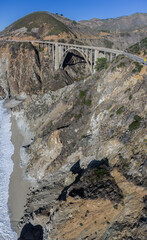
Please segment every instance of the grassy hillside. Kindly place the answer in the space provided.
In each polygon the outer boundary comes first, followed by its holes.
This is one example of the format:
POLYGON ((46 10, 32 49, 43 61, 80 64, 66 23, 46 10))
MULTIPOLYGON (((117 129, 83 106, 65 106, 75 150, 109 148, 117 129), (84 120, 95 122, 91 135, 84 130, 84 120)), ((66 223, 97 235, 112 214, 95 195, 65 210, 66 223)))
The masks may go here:
POLYGON ((25 27, 27 28, 27 32, 32 32, 30 31, 34 28, 39 28, 39 29, 46 26, 47 27, 48 25, 49 29, 49 34, 52 35, 57 35, 63 32, 67 32, 66 33, 70 32, 69 28, 64 24, 56 19, 52 16, 50 15, 46 12, 34 12, 18 20, 5 29, 6 32, 9 32, 17 30, 22 28, 25 27))
POLYGON ((147 53, 147 37, 143 39, 139 42, 131 46, 127 49, 128 52, 134 54, 138 54, 139 55, 143 52, 145 56, 147 53))

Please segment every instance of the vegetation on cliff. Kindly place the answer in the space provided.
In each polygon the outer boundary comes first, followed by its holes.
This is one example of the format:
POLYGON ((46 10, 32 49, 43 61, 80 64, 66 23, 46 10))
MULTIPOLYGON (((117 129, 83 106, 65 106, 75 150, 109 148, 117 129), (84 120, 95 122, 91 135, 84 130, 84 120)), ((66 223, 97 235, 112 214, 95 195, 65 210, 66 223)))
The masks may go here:
POLYGON ((139 55, 140 53, 141 55, 142 51, 145 56, 147 53, 147 37, 143 39, 139 42, 129 47, 127 50, 129 53, 135 54, 139 55))
MULTIPOLYGON (((99 60, 103 62, 101 70, 94 75, 83 81, 71 82, 70 86, 61 87, 55 91, 50 91, 44 94, 35 94, 30 96, 19 106, 13 110, 13 114, 27 122, 31 129, 36 134, 31 143, 24 148, 25 156, 28 156, 27 174, 37 180, 37 185, 28 196, 28 200, 24 217, 20 220, 24 225, 29 219, 34 224, 40 223, 44 228, 44 239, 59 239, 72 240, 73 234, 75 239, 93 239, 98 240, 105 239, 109 240, 116 239, 140 239, 145 240, 145 223, 144 212, 146 191, 144 187, 146 185, 145 168, 146 143, 145 126, 145 102, 146 68, 145 66, 137 72, 132 72, 136 65, 133 60, 128 59, 124 56, 118 56, 109 65, 107 69, 104 68, 106 60, 99 60)), ((44 67, 44 58, 40 59, 41 68, 44 69, 49 66, 44 67)), ((53 79, 56 85, 57 79, 53 79)))
POLYGON ((63 23, 52 16, 47 12, 35 12, 30 14, 29 14, 18 20, 5 29, 5 32, 9 32, 13 31, 20 30, 23 28, 25 28, 27 29, 27 33, 30 32, 34 33, 39 31, 41 35, 41 31, 44 31, 46 27, 48 30, 48 34, 51 35, 57 35, 64 32, 67 33, 71 32, 69 28, 63 23))

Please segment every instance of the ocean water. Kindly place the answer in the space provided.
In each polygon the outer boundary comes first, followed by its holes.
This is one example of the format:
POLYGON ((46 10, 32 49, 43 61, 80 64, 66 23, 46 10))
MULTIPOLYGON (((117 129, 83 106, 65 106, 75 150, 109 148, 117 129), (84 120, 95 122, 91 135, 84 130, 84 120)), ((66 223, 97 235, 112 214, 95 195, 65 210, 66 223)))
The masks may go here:
POLYGON ((11 159, 11 157, 14 151, 14 148, 11 142, 11 128, 10 115, 7 111, 7 110, 3 108, 3 101, 0 101, 0 240, 16 240, 17 238, 17 234, 11 229, 10 220, 8 212, 8 206, 9 186, 9 182, 10 176, 13 170, 13 163, 11 159))

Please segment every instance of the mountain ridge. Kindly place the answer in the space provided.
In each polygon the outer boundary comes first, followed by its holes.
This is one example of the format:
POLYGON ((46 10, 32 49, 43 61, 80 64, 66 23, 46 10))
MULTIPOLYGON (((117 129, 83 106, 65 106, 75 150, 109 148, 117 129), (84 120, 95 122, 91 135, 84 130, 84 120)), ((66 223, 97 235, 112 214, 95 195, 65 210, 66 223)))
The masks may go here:
POLYGON ((130 30, 134 30, 137 28, 141 26, 143 27, 147 26, 147 13, 136 13, 127 16, 123 16, 115 18, 107 18, 105 19, 93 18, 89 20, 83 20, 79 21, 79 23, 90 27, 93 29, 102 30, 119 31, 130 30), (127 21, 127 22, 124 21, 128 20, 127 21))

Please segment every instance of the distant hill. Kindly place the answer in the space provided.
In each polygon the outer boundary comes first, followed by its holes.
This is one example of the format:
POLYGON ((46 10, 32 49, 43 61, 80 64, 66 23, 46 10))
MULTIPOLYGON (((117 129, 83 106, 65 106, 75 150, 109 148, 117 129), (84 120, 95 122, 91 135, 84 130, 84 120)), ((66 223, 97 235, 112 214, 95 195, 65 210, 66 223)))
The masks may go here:
POLYGON ((53 35, 57 35, 65 33, 66 34, 72 34, 71 30, 63 23, 54 17, 48 12, 34 12, 16 21, 5 29, 5 30, 0 33, 4 35, 9 35, 11 34, 17 36, 31 36, 37 38, 49 36, 53 35))
POLYGON ((115 32, 119 32, 124 31, 133 30, 147 26, 147 13, 138 13, 128 16, 124 16, 116 18, 115 18, 102 19, 94 18, 90 20, 83 20, 79 22, 79 23, 89 27, 95 30, 102 30, 115 32))
POLYGON ((146 56, 147 54, 147 37, 143 39, 139 42, 131 46, 127 49, 127 52, 138 55, 142 55, 146 56))
POLYGON ((147 13, 139 13, 128 16, 118 17, 120 18, 106 19, 103 20, 96 18, 89 20, 85 20, 78 22, 67 18, 62 15, 52 13, 45 11, 40 12, 36 12, 29 14, 18 20, 13 23, 0 33, 0 38, 3 39, 9 38, 8 39, 22 40, 28 39, 32 40, 36 39, 65 42, 77 44, 85 44, 95 46, 112 48, 119 49, 123 50, 134 44, 147 36, 147 13))

